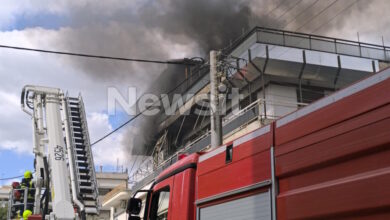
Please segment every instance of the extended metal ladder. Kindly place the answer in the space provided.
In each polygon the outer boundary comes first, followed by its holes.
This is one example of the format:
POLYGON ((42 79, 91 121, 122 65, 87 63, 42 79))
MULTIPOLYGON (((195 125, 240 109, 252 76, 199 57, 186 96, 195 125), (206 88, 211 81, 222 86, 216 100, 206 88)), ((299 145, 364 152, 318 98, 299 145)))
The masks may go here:
POLYGON ((76 193, 78 198, 85 205, 85 215, 93 215, 98 214, 99 210, 98 191, 94 165, 87 124, 84 105, 81 96, 77 98, 67 97, 65 99, 66 103, 65 110, 69 120, 69 130, 70 136, 69 140, 72 152, 68 152, 69 159, 69 163, 73 163, 74 168, 73 172, 76 184, 76 193))

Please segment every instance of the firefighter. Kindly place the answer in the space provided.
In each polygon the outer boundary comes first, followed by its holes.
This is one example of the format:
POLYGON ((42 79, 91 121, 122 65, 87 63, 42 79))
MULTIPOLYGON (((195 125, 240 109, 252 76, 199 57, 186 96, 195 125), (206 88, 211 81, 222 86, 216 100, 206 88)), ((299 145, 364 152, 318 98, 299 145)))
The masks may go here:
POLYGON ((28 220, 28 218, 32 215, 32 211, 28 210, 25 210, 23 213, 23 220, 28 220))
POLYGON ((23 209, 23 205, 21 200, 21 190, 20 183, 18 182, 14 182, 12 183, 13 195, 13 206, 11 209, 11 218, 15 217, 19 219, 21 218, 21 209, 23 209))
MULTIPOLYGON (((32 182, 33 176, 31 171, 27 171, 24 173, 24 177, 21 182, 21 188, 23 189, 27 188, 27 209, 31 211, 34 205, 35 193, 35 187, 33 181, 32 182)), ((25 196, 24 194, 23 196, 25 196)))

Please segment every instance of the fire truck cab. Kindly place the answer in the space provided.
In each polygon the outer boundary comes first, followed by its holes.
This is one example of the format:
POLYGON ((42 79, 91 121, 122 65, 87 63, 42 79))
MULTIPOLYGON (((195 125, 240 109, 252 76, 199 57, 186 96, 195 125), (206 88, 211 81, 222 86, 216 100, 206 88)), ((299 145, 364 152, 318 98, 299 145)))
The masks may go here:
POLYGON ((165 219, 170 220, 231 220, 254 219, 268 220, 273 219, 390 219, 390 69, 386 69, 301 109, 208 152, 196 153, 183 158, 162 172, 149 189, 135 192, 128 204, 129 219, 140 219, 137 215, 141 212, 142 200, 136 198, 139 192, 147 193, 144 211, 144 219, 157 220, 165 219))
MULTIPOLYGON (((272 175, 271 146, 272 136, 270 132, 272 125, 268 125, 207 153, 196 153, 185 157, 161 173, 157 178, 147 196, 146 206, 144 216, 149 216, 145 219, 242 219, 271 219, 272 201, 271 195, 272 187, 272 175)), ((139 214, 142 201, 133 197, 129 202, 129 213, 135 215, 139 214)))

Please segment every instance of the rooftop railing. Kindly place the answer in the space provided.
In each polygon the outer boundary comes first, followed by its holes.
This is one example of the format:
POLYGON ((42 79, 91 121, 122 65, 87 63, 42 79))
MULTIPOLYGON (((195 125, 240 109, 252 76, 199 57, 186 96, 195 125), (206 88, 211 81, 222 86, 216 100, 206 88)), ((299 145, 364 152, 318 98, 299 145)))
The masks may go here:
POLYGON ((305 49, 315 51, 324 52, 356 57, 378 60, 384 62, 390 62, 390 46, 380 45, 360 42, 342 39, 309 34, 266 28, 260 27, 256 27, 249 32, 238 39, 235 42, 225 49, 225 53, 229 53, 238 57, 244 53, 252 44, 259 43, 269 44, 300 49, 305 49))

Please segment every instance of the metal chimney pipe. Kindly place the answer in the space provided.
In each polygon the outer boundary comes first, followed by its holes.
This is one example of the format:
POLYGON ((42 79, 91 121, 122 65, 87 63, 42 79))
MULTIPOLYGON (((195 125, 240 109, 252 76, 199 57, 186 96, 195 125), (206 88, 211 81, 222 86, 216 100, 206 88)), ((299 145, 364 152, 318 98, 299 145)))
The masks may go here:
POLYGON ((217 66, 217 58, 218 52, 213 50, 214 51, 210 51, 210 99, 211 119, 210 117, 211 123, 211 149, 213 149, 221 145, 222 143, 222 121, 220 113, 219 99, 219 95, 218 86, 220 82, 220 77, 218 73, 217 66))

